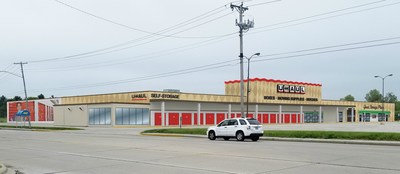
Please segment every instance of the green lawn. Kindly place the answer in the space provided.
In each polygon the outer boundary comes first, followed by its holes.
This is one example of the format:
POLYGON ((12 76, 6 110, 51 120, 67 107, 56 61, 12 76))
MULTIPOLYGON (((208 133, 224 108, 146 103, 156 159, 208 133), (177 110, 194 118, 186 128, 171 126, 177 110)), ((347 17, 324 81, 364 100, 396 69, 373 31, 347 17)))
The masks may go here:
MULTIPOLYGON (((371 132, 352 132, 330 131, 297 131, 275 130, 264 131, 264 136, 269 137, 273 137, 296 138, 303 138, 326 139, 336 139, 357 140, 368 140, 391 141, 400 141, 400 133, 393 133, 371 132)), ((182 134, 187 134, 206 135, 206 128, 181 128, 183 129, 175 128, 169 129, 157 129, 147 130, 142 133, 161 133, 182 134)))
POLYGON ((7 122, 7 118, 5 117, 0 117, 0 123, 6 123, 7 122))
POLYGON ((176 128, 171 128, 173 129, 156 129, 146 130, 142 132, 145 133, 162 133, 179 134, 189 134, 202 135, 206 135, 207 128, 184 128, 180 129, 176 128))
POLYGON ((306 138, 327 139, 337 139, 358 140, 370 140, 391 141, 400 141, 400 133, 396 133, 376 132, 353 132, 331 131, 265 131, 263 136, 274 137, 299 138, 306 138))

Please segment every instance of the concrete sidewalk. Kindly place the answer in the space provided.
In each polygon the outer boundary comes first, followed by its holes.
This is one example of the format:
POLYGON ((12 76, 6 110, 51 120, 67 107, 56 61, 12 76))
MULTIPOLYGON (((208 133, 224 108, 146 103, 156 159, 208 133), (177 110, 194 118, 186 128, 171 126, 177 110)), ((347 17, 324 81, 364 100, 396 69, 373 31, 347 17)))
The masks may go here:
MULTIPOLYGON (((396 141, 381 141, 361 140, 352 140, 332 139, 320 139, 300 138, 290 138, 270 137, 260 137, 260 140, 269 141, 281 141, 298 142, 302 142, 323 143, 330 143, 345 144, 349 144, 370 145, 374 145, 393 146, 400 146, 400 142, 396 141)), ((206 135, 202 135, 182 134, 177 134, 157 133, 141 133, 142 135, 149 136, 159 136, 174 137, 178 137, 199 138, 207 138, 207 136, 206 135)))

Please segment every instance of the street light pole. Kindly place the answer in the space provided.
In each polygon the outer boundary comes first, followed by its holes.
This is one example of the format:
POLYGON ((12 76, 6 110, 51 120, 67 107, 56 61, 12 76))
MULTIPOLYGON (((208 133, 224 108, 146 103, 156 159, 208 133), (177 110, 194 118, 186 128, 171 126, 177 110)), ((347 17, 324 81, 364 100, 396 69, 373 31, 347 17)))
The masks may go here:
POLYGON ((260 54, 261 53, 257 53, 253 54, 251 57, 247 58, 246 56, 246 58, 248 62, 248 66, 247 71, 248 69, 247 76, 247 93, 246 97, 247 99, 246 106, 247 104, 246 109, 246 117, 248 117, 249 111, 249 101, 250 85, 250 75, 249 77, 250 71, 250 62, 252 57, 255 56, 259 56, 260 54))
POLYGON ((388 74, 390 75, 386 75, 385 77, 377 76, 373 76, 376 78, 381 78, 382 80, 382 116, 384 116, 384 122, 386 122, 386 116, 384 112, 384 106, 385 100, 384 96, 385 98, 384 93, 385 95, 384 90, 384 82, 387 77, 393 76, 393 74, 388 74))

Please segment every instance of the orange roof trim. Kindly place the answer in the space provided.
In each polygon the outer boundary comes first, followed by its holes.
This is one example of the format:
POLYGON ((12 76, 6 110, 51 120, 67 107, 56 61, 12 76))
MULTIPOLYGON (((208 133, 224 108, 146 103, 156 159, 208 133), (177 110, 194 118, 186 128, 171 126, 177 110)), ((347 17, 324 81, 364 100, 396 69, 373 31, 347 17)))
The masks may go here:
MULTIPOLYGON (((250 81, 253 82, 257 81, 261 82, 265 82, 282 83, 290 84, 303 85, 318 86, 322 86, 322 84, 313 83, 301 82, 292 81, 282 80, 269 79, 263 78, 251 78, 250 81)), ((232 80, 228 81, 225 81, 225 84, 236 83, 240 83, 240 80, 232 80)), ((247 82, 247 79, 245 79, 244 82, 247 82)))

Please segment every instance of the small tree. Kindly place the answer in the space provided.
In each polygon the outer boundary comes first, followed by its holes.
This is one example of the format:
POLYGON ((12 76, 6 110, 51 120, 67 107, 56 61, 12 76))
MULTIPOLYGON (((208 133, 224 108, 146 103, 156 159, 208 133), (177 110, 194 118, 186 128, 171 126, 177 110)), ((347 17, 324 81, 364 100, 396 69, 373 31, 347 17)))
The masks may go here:
POLYGON ((38 94, 38 99, 44 99, 46 97, 42 94, 40 94, 39 96, 38 94))
POLYGON ((339 99, 342 101, 355 101, 354 95, 353 97, 350 93, 349 95, 347 95, 343 98, 339 99))
POLYGON ((7 113, 7 99, 3 94, 0 98, 0 117, 6 117, 7 113))
POLYGON ((383 97, 382 96, 380 92, 376 89, 372 89, 374 90, 371 90, 367 93, 365 97, 366 101, 371 102, 381 102, 383 97))
POLYGON ((38 99, 38 97, 28 97, 28 100, 34 100, 38 99))
POLYGON ((15 96, 12 100, 13 101, 21 101, 23 99, 19 96, 15 96))
POLYGON ((4 103, 7 102, 7 99, 3 94, 0 98, 0 103, 4 103))
POLYGON ((395 96, 393 92, 389 92, 391 93, 387 93, 385 97, 385 102, 392 103, 394 103, 398 101, 396 94, 395 96))

